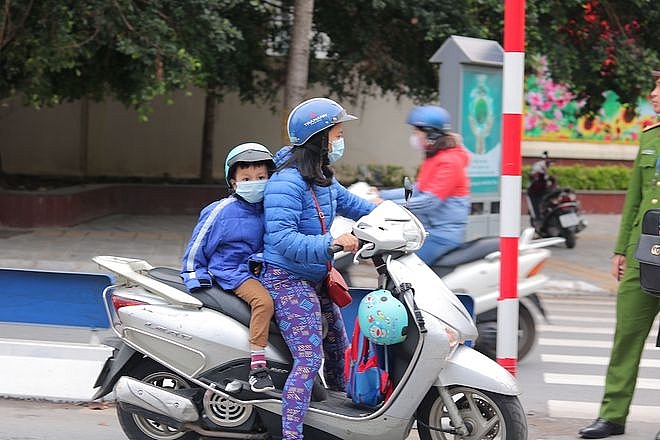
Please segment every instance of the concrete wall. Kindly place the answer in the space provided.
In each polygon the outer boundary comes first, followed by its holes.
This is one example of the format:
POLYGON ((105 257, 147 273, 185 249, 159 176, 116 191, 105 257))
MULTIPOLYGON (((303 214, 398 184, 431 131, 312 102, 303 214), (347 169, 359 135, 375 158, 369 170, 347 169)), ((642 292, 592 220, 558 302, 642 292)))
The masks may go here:
MULTIPOLYGON (((80 176, 123 176, 191 178, 198 177, 203 123, 204 95, 200 90, 194 89, 187 93, 176 93, 173 105, 166 105, 162 99, 156 100, 148 123, 139 123, 137 113, 116 102, 88 103, 79 101, 41 110, 26 108, 15 102, 0 110, 0 155, 4 172, 11 174, 80 176)), ((400 164, 412 173, 422 159, 407 147, 409 131, 405 123, 406 114, 413 104, 408 100, 397 101, 391 97, 364 101, 358 106, 344 105, 350 112, 358 115, 360 120, 345 125, 347 148, 344 163, 355 164, 400 164)), ((225 155, 231 147, 245 141, 255 141, 263 143, 275 151, 283 144, 282 112, 272 112, 268 106, 242 105, 235 94, 230 94, 219 106, 216 113, 214 164, 214 177, 223 178, 225 155)), ((323 96, 320 92, 309 96, 323 96)))
MULTIPOLYGON (((24 107, 15 101, 0 109, 0 157, 3 171, 10 174, 57 176, 94 176, 195 178, 199 176, 204 108, 204 94, 197 88, 187 93, 177 93, 172 105, 165 104, 163 99, 156 99, 148 123, 139 122, 137 113, 116 102, 74 102, 40 110, 24 107)), ((365 99, 356 105, 344 104, 350 112, 359 116, 359 120, 345 124, 347 154, 340 164, 395 164, 403 166, 408 173, 413 173, 423 158, 408 147, 409 128, 404 124, 407 113, 414 104, 408 99, 397 100, 391 97, 365 99)), ((255 141, 263 143, 275 151, 283 144, 283 115, 263 105, 241 105, 236 94, 229 94, 216 111, 214 163, 214 176, 222 179, 224 172, 224 157, 231 147, 242 142, 255 141)), ((549 150, 552 157, 584 160, 631 161, 637 151, 637 145, 523 141, 523 156, 538 158, 543 150, 549 150)), ((311 95, 322 96, 321 91, 311 95)))

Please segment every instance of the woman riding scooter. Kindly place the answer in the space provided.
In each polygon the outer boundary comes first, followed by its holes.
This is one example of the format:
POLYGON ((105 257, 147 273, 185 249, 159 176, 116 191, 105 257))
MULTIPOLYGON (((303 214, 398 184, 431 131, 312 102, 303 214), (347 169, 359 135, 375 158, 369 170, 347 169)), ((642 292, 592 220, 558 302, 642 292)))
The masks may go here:
MULTIPOLYGON (((417 254, 429 267, 441 256, 463 243, 470 210, 469 195, 470 183, 467 171, 470 159, 467 149, 463 146, 460 135, 450 132, 451 117, 443 107, 428 105, 415 107, 409 113, 406 121, 413 129, 410 138, 410 145, 413 149, 424 153, 424 160, 421 165, 413 193, 413 197, 409 200, 407 206, 420 220, 429 234, 424 244, 417 254)), ((393 201, 399 204, 405 205, 403 189, 381 190, 378 198, 393 201)))

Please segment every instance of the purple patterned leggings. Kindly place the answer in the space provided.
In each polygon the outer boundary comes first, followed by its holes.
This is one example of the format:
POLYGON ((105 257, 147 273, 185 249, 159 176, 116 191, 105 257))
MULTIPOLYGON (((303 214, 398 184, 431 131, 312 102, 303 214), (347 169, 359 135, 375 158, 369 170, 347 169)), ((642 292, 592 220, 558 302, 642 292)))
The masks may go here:
POLYGON ((293 365, 283 390, 282 413, 282 431, 284 440, 302 440, 303 421, 309 407, 312 387, 325 355, 324 373, 329 389, 345 391, 344 364, 344 353, 348 340, 339 308, 327 296, 319 297, 314 283, 299 278, 276 266, 266 264, 261 280, 264 286, 269 290, 275 304, 275 315, 281 332, 293 356, 293 365), (328 332, 325 339, 322 338, 322 314, 328 324, 328 332))

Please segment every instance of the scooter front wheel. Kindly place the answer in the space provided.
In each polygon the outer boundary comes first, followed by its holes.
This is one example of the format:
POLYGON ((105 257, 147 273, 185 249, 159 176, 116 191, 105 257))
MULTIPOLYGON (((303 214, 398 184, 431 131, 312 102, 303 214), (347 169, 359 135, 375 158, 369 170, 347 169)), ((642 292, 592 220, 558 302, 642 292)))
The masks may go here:
POLYGON ((450 394, 469 433, 462 436, 452 431, 453 426, 447 409, 437 389, 433 387, 427 394, 417 410, 417 424, 420 440, 456 440, 460 439, 469 440, 513 440, 528 439, 527 424, 524 411, 520 402, 516 396, 504 395, 474 388, 462 386, 456 386, 449 389, 450 394))

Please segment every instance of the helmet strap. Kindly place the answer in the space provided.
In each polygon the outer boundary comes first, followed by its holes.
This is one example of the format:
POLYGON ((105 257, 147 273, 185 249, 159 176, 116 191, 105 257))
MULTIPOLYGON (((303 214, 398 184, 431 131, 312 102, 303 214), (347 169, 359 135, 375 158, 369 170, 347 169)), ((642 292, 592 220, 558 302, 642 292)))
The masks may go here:
POLYGON ((431 127, 417 127, 421 130, 426 134, 427 138, 431 141, 435 141, 443 135, 446 134, 445 132, 431 127))
POLYGON ((432 146, 426 149, 425 152, 426 158, 429 158, 435 155, 438 151, 447 149, 452 148, 458 146, 454 136, 449 133, 445 132, 439 132, 438 136, 432 146))

